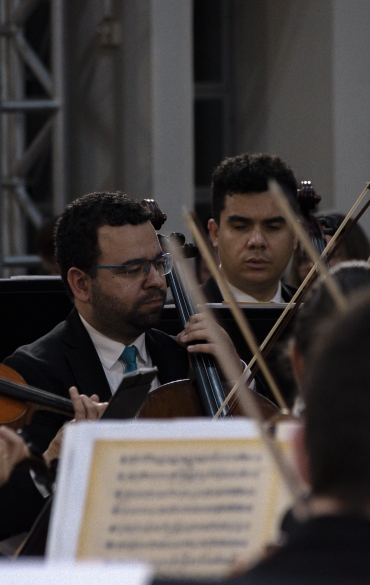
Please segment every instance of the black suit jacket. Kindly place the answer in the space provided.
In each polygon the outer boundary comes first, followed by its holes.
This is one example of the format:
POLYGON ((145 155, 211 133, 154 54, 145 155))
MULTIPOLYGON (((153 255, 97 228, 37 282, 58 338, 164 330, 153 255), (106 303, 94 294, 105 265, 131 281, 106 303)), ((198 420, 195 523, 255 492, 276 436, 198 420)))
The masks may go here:
MULTIPOLYGON (((68 318, 43 337, 29 345, 20 347, 10 356, 4 360, 5 364, 13 368, 24 377, 28 384, 62 397, 69 398, 69 388, 75 384, 80 392, 89 395, 97 393, 101 401, 108 401, 111 396, 111 391, 99 358, 91 339, 74 308, 68 318)), ((146 345, 153 363, 158 369, 158 376, 161 384, 188 377, 189 366, 187 352, 170 336, 158 330, 150 329, 146 334, 146 345)), ((36 412, 31 424, 24 428, 24 435, 35 444, 40 450, 44 451, 66 419, 61 415, 45 411, 36 412)))
MULTIPOLYGON (((201 286, 201 288, 206 297, 206 298, 209 303, 222 303, 224 299, 218 286, 216 282, 212 276, 201 286)), ((298 288, 286 284, 282 282, 282 297, 285 302, 289 302, 293 296, 297 289, 298 288)))
MULTIPOLYGON (((43 337, 29 345, 20 347, 16 352, 4 360, 5 364, 13 368, 22 375, 28 384, 62 397, 69 398, 68 389, 75 384, 81 393, 88 395, 97 393, 101 401, 108 401, 111 396, 111 391, 97 353, 89 335, 79 317, 77 311, 73 309, 68 318, 43 337)), ((17 469, 8 483, 0 489, 0 540, 30 529, 45 501, 36 488, 27 470, 17 469)), ((174 338, 158 330, 150 329, 146 334, 146 345, 153 363, 158 369, 159 381, 163 384, 188 377, 189 365, 187 352, 177 342, 174 338)), ((22 433, 26 440, 31 442, 44 452, 59 429, 68 419, 61 415, 46 411, 37 411, 31 424, 24 427, 22 433)))

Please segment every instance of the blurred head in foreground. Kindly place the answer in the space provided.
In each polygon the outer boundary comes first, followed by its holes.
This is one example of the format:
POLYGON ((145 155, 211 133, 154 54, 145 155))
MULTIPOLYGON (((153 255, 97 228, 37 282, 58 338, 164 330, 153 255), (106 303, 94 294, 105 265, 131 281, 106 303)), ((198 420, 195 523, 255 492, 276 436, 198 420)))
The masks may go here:
POLYGON ((358 514, 370 517, 370 383, 370 362, 368 354, 370 343, 370 297, 369 290, 364 290, 353 297, 348 309, 336 315, 336 317, 322 326, 322 334, 313 351, 311 347, 307 363, 307 373, 302 388, 306 404, 305 415, 305 428, 302 432, 301 453, 301 470, 311 485, 313 495, 319 498, 329 498, 332 512, 358 514))

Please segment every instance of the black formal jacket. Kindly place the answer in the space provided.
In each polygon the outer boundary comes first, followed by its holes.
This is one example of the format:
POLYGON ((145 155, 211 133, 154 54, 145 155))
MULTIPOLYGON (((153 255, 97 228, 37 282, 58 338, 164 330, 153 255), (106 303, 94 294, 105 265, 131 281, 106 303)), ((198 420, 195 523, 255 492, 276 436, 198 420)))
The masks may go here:
MULTIPOLYGON (((101 402, 110 400, 111 391, 98 355, 89 335, 75 308, 65 321, 56 326, 51 332, 29 345, 20 347, 10 356, 3 363, 13 368, 24 377, 28 384, 62 397, 69 398, 69 388, 74 385, 80 392, 89 396, 96 392, 101 402)), ((189 366, 187 353, 174 338, 158 330, 150 329, 146 334, 146 346, 153 363, 158 369, 159 382, 163 384, 187 377, 189 366)), ((31 424, 24 428, 24 433, 42 452, 46 449, 56 433, 65 421, 65 417, 46 411, 41 411, 36 413, 31 424)))
MULTIPOLYGON (((224 299, 218 286, 216 282, 212 276, 201 286, 201 288, 209 303, 222 303, 224 299)), ((298 288, 286 284, 282 282, 282 297, 285 302, 289 302, 298 288)))
MULTIPOLYGON (((291 404, 296 390, 295 386, 290 377, 286 377, 284 369, 280 364, 282 359, 279 343, 270 353, 267 361, 270 368, 274 373, 276 381, 286 401, 291 404)), ((213 277, 210 277, 201 287, 209 303, 219 303, 223 302, 223 297, 219 288, 213 277)), ((264 378, 261 374, 257 374, 256 379, 256 391, 263 395, 271 401, 276 404, 275 398, 264 378)), ((289 302, 297 290, 294 286, 288 285, 282 282, 282 297, 285 302, 289 302)))
MULTIPOLYGON (((101 401, 108 401, 111 396, 111 391, 98 355, 89 335, 79 317, 77 312, 74 308, 65 321, 56 326, 51 332, 29 345, 20 347, 10 356, 4 360, 5 364, 13 368, 22 375, 28 384, 65 398, 69 398, 68 389, 75 384, 80 392, 89 396, 96 392, 101 401)), ((27 470, 16 470, 7 484, 0 489, 0 540, 30 529, 38 513, 46 502, 36 488, 27 470)), ((158 330, 150 329, 146 334, 146 346, 153 363, 158 369, 159 382, 163 384, 188 377, 189 365, 187 352, 177 342, 174 338, 158 330)), ((24 427, 22 433, 26 440, 31 442, 43 452, 67 419, 62 415, 46 411, 37 411, 31 424, 24 427)))

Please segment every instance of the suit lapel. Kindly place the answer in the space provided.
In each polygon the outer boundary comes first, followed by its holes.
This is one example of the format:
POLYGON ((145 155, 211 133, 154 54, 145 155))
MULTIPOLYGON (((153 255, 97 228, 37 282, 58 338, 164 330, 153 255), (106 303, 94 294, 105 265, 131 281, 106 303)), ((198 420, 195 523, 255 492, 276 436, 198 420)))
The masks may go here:
POLYGON ((152 329, 146 332, 146 345, 152 360, 153 366, 158 367, 158 377, 161 384, 165 384, 173 381, 187 378, 189 366, 188 359, 186 352, 177 342, 175 339, 170 337, 154 329, 152 329))
POLYGON ((213 303, 223 303, 223 297, 219 288, 216 282, 212 276, 201 286, 206 297, 208 302, 213 303))
POLYGON ((284 301, 285 302, 289 302, 292 298, 297 290, 297 288, 290 285, 286 285, 285 283, 282 283, 282 297, 284 301))
POLYGON ((66 359, 69 364, 78 389, 80 393, 84 393, 89 396, 95 393, 99 396, 100 401, 106 401, 110 399, 112 394, 106 377, 98 355, 89 335, 82 323, 75 308, 65 321, 67 326, 63 337, 64 353, 66 359))

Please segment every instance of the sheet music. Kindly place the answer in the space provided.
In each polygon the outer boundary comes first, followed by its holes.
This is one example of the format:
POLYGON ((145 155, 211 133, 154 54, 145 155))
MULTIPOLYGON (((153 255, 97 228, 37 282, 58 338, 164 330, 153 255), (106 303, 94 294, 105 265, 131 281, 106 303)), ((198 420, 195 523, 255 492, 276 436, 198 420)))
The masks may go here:
POLYGON ((104 564, 100 562, 88 563, 58 562, 48 563, 43 560, 31 560, 23 558, 13 560, 7 559, 0 562, 0 570, 2 582, 7 585, 67 585, 101 585, 106 582, 110 585, 150 585, 152 578, 152 573, 147 565, 136 563, 116 563, 104 564))
POLYGON ((87 475, 81 520, 76 539, 75 556, 79 559, 144 559, 154 565, 156 575, 171 577, 221 577, 226 575, 238 557, 248 555, 251 559, 269 539, 274 529, 275 513, 277 505, 278 475, 253 423, 241 420, 212 422, 201 419, 203 432, 199 433, 199 421, 170 423, 157 422, 157 436, 147 440, 154 423, 136 422, 145 432, 145 439, 134 436, 123 438, 96 437, 87 475), (167 431, 160 436, 158 428, 167 431))

